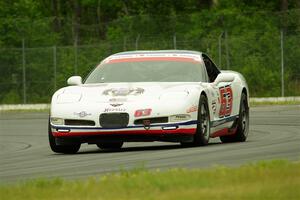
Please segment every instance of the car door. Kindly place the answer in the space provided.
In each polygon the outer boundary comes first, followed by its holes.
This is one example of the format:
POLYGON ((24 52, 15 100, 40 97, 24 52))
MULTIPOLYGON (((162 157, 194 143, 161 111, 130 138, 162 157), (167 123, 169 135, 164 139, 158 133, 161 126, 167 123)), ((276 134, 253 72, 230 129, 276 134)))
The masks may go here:
MULTIPOLYGON (((234 90, 232 87, 232 82, 222 82, 216 85, 214 84, 213 83, 217 77, 221 72, 207 55, 203 54, 203 59, 207 72, 207 73, 211 87, 210 88, 212 96, 211 105, 212 112, 213 114, 213 118, 211 119, 212 123, 213 126, 217 126, 223 124, 228 125, 226 124, 228 117, 229 119, 232 115, 234 99, 235 93, 234 95, 234 90)), ((229 122, 228 126, 232 125, 229 122)))

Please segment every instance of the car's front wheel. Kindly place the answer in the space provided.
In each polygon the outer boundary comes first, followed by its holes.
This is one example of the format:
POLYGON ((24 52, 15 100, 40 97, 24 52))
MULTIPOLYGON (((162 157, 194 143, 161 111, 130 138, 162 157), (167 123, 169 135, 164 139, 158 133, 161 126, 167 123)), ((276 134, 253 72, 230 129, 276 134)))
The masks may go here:
POLYGON ((242 93, 240 102, 240 106, 239 117, 237 123, 237 129, 235 135, 221 136, 220 139, 223 143, 236 142, 242 142, 246 141, 248 135, 249 129, 249 109, 247 99, 247 95, 244 93, 242 93))
POLYGON ((98 143, 97 145, 100 149, 107 150, 117 150, 121 149, 122 145, 123 147, 123 142, 111 142, 107 143, 98 143))
POLYGON ((51 128, 50 121, 48 127, 48 132, 49 144, 52 151, 58 153, 70 154, 74 154, 77 153, 80 148, 81 144, 79 143, 70 144, 66 145, 60 145, 56 144, 55 138, 52 133, 51 128))
POLYGON ((180 143, 184 146, 204 146, 208 144, 210 136, 210 120, 208 104, 207 99, 205 95, 201 95, 200 98, 198 108, 198 113, 197 128, 195 136, 194 134, 193 142, 191 143, 180 143))

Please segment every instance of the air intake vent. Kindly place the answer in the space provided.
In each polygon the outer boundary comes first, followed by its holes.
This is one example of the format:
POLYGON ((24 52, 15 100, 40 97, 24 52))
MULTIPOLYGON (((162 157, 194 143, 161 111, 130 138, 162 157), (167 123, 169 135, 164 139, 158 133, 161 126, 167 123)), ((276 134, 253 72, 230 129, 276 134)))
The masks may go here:
POLYGON ((91 120, 79 120, 69 119, 65 119, 65 125, 78 126, 95 126, 95 122, 91 120))
POLYGON ((145 120, 146 121, 150 122, 150 124, 161 123, 168 123, 168 117, 158 117, 154 118, 149 118, 139 119, 134 121, 134 124, 138 125, 142 124, 143 126, 145 120))
POLYGON ((104 113, 100 115, 100 119, 99 117, 101 127, 106 128, 122 128, 127 127, 127 126, 129 122, 129 114, 127 113, 104 113))

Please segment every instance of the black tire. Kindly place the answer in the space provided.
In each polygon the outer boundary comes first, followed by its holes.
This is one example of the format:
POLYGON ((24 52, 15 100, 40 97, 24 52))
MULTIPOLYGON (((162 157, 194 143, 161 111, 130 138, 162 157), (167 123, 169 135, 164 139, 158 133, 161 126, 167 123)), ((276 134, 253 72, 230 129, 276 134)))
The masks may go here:
POLYGON ((202 95, 200 97, 198 109, 197 126, 196 134, 194 135, 193 142, 189 143, 180 143, 184 146, 204 146, 208 144, 210 136, 210 120, 208 104, 206 96, 202 95))
POLYGON ((68 145, 57 145, 55 141, 55 137, 52 134, 50 122, 49 120, 48 126, 48 130, 49 144, 52 151, 58 153, 70 154, 74 154, 77 153, 80 148, 81 144, 80 143, 76 143, 68 145))
POLYGON ((122 145, 123 147, 123 142, 112 142, 114 143, 108 142, 110 143, 98 143, 97 145, 100 149, 107 150, 117 150, 121 149, 122 145))
POLYGON ((220 139, 223 143, 236 142, 242 142, 246 141, 248 135, 249 129, 249 109, 247 99, 247 95, 244 93, 242 93, 241 98, 240 107, 239 116, 237 124, 237 130, 235 134, 233 135, 225 136, 221 136, 220 139))

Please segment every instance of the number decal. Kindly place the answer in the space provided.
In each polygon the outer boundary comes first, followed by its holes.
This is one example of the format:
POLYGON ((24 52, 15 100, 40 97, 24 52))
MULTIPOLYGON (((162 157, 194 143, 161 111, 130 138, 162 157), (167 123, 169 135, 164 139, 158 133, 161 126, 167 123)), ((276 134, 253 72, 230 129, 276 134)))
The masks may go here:
POLYGON ((220 95, 220 106, 219 117, 222 118, 228 116, 230 116, 232 111, 233 94, 232 90, 230 86, 224 86, 226 87, 222 87, 219 89, 220 95))

